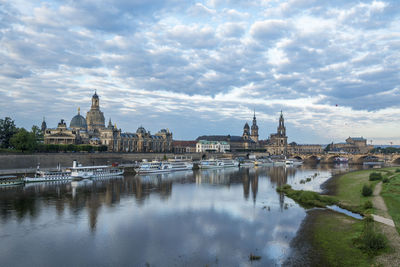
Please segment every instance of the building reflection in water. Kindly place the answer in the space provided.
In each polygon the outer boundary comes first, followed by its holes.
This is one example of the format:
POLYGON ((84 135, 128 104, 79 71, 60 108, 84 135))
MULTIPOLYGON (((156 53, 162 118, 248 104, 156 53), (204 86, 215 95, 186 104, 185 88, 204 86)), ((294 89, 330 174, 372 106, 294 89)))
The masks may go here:
MULTIPOLYGON (((145 199, 152 195, 158 195, 161 201, 169 199, 172 194, 173 184, 181 184, 190 183, 198 186, 211 185, 229 187, 233 185, 241 185, 243 189, 243 198, 248 201, 250 197, 255 205, 259 188, 259 180, 264 186, 264 179, 266 180, 268 187, 276 188, 287 183, 292 183, 298 169, 281 167, 264 167, 262 168, 235 168, 202 170, 138 176, 126 175, 122 177, 102 180, 88 181, 34 184, 28 184, 24 187, 0 188, 0 218, 4 221, 14 217, 20 220, 27 216, 34 219, 47 207, 54 206, 58 216, 63 216, 67 211, 77 217, 83 212, 87 211, 90 230, 95 231, 100 210, 102 206, 114 207, 118 205, 123 197, 134 198, 137 206, 143 206, 145 199)), ((272 197, 279 196, 280 211, 284 209, 284 194, 277 194, 274 189, 268 192, 273 192, 272 197)))

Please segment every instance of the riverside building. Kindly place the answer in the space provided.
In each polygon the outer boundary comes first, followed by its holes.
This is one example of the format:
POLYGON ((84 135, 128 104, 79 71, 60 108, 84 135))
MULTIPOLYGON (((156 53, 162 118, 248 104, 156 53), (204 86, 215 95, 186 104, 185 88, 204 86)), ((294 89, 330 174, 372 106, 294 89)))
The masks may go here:
POLYGON ((88 144, 96 146, 107 146, 107 151, 118 152, 172 152, 172 133, 167 129, 163 129, 153 135, 143 127, 141 125, 135 133, 125 132, 117 128, 116 124, 113 125, 110 118, 107 126, 105 126, 105 118, 103 113, 100 109, 100 100, 96 91, 92 98, 91 108, 86 114, 86 118, 80 114, 80 110, 78 107, 78 114, 73 117, 68 128, 65 121, 61 120, 57 127, 52 129, 47 127, 45 122, 42 123, 42 128, 44 128, 44 144, 62 144, 66 145, 71 144, 88 144))

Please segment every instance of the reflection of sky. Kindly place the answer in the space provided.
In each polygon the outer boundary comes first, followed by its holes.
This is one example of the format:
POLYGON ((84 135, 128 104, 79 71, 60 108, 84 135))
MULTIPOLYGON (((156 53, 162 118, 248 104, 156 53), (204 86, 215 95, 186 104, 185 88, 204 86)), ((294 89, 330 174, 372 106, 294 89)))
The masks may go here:
MULTIPOLYGON (((143 266, 147 263, 156 266, 186 265, 191 266, 219 265, 224 266, 262 266, 282 263, 290 251, 289 242, 294 237, 306 212, 291 200, 284 197, 285 205, 280 202, 280 198, 275 189, 276 185, 268 178, 268 169, 249 171, 236 169, 228 171, 215 171, 199 172, 188 178, 192 182, 182 181, 188 174, 184 174, 169 175, 169 181, 173 181, 171 195, 166 199, 149 187, 150 194, 141 204, 130 194, 121 194, 120 201, 111 205, 105 205, 101 202, 108 196, 101 191, 102 186, 77 188, 76 199, 65 197, 64 202, 76 201, 83 195, 88 196, 80 209, 68 208, 67 204, 61 211, 54 208, 62 196, 49 197, 50 192, 43 192, 33 200, 38 208, 36 217, 26 215, 17 220, 15 216, 9 216, 0 221, 0 257, 5 265, 65 266, 76 265, 120 265, 143 266), (243 195, 245 179, 250 183, 250 196, 254 190, 251 185, 257 184, 257 193, 255 202, 251 196, 247 200, 243 195), (262 256, 260 261, 251 263, 248 259, 250 253, 262 256), (217 176, 217 184, 207 183, 197 183, 199 179, 210 182, 217 176), (95 229, 90 229, 91 217, 95 216, 95 229), (228 186, 219 184, 222 180, 227 181, 228 186), (98 208, 94 213, 92 205, 98 208)), ((300 180, 317 171, 297 170, 287 181, 297 187, 300 180)), ((114 180, 104 184, 104 190, 116 190, 124 186, 114 180)), ((312 187, 318 181, 322 182, 326 178, 315 178, 312 187)), ((130 177, 124 181, 134 181, 139 178, 130 177)), ((57 188, 49 187, 48 191, 57 191, 57 188)), ((141 178, 151 183, 152 178, 141 178)), ((2 211, 8 210, 4 206, 0 206, 2 211)), ((153 179, 158 184, 161 179, 153 179)), ((71 194, 68 188, 66 195, 71 194)), ((323 172, 322 176, 329 172, 323 172)))

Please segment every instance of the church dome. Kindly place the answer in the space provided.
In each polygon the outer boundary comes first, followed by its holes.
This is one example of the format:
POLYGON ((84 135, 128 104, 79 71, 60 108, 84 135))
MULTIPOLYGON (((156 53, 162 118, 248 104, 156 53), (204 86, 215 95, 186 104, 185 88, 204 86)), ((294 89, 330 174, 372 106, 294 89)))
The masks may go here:
POLYGON ((97 94, 97 91, 95 91, 94 96, 93 94, 92 98, 96 98, 97 100, 99 98, 97 94))
POLYGON ((141 134, 145 134, 146 132, 145 128, 141 126, 141 127, 138 128, 136 132, 136 133, 141 134))
POLYGON ((80 115, 79 108, 78 110, 78 114, 73 117, 70 123, 70 128, 74 128, 87 129, 87 125, 86 120, 83 116, 80 115))

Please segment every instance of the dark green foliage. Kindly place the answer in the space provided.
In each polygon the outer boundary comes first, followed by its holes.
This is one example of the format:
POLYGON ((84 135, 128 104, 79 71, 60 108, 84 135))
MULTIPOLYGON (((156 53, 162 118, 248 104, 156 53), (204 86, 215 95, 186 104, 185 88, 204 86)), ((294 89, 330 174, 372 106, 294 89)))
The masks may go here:
POLYGON ((375 228, 375 224, 373 219, 371 216, 367 216, 364 220, 364 224, 363 231, 361 235, 356 242, 358 242, 360 246, 360 248, 367 252, 369 254, 375 255, 376 254, 381 250, 386 248, 387 246, 387 241, 384 235, 376 230, 375 228))
POLYGON ((33 125, 31 129, 31 131, 35 137, 36 141, 40 142, 43 141, 44 137, 44 134, 38 126, 34 125, 33 125))
POLYGON ((381 173, 373 172, 369 175, 369 181, 371 181, 382 180, 382 175, 381 173))
POLYGON ((382 181, 384 183, 388 183, 389 181, 389 179, 385 177, 382 181))
POLYGON ((372 188, 369 186, 364 184, 362 190, 362 194, 364 197, 371 196, 372 194, 372 188))
POLYGON ((312 179, 310 177, 306 179, 306 182, 310 182, 312 179))
POLYGON ((10 140, 13 135, 17 133, 17 129, 14 122, 11 118, 7 117, 4 118, 6 119, 0 119, 0 147, 3 148, 10 148, 10 140))
POLYGON ((399 169, 396 169, 395 173, 396 171, 396 173, 400 172, 400 168, 397 168, 399 169))
POLYGON ((374 206, 373 205, 371 201, 367 200, 364 204, 363 206, 365 210, 370 209, 374 206))
POLYGON ((20 128, 17 133, 12 136, 10 140, 10 145, 11 143, 12 147, 23 152, 28 151, 34 151, 36 147, 37 144, 35 135, 31 132, 26 131, 24 128, 20 128))
POLYGON ((312 191, 296 190, 292 189, 290 185, 285 185, 277 188, 277 192, 283 193, 288 197, 299 203, 301 205, 307 208, 316 207, 325 207, 328 205, 333 205, 337 203, 337 202, 334 198, 327 196, 323 196, 317 193, 312 191))

